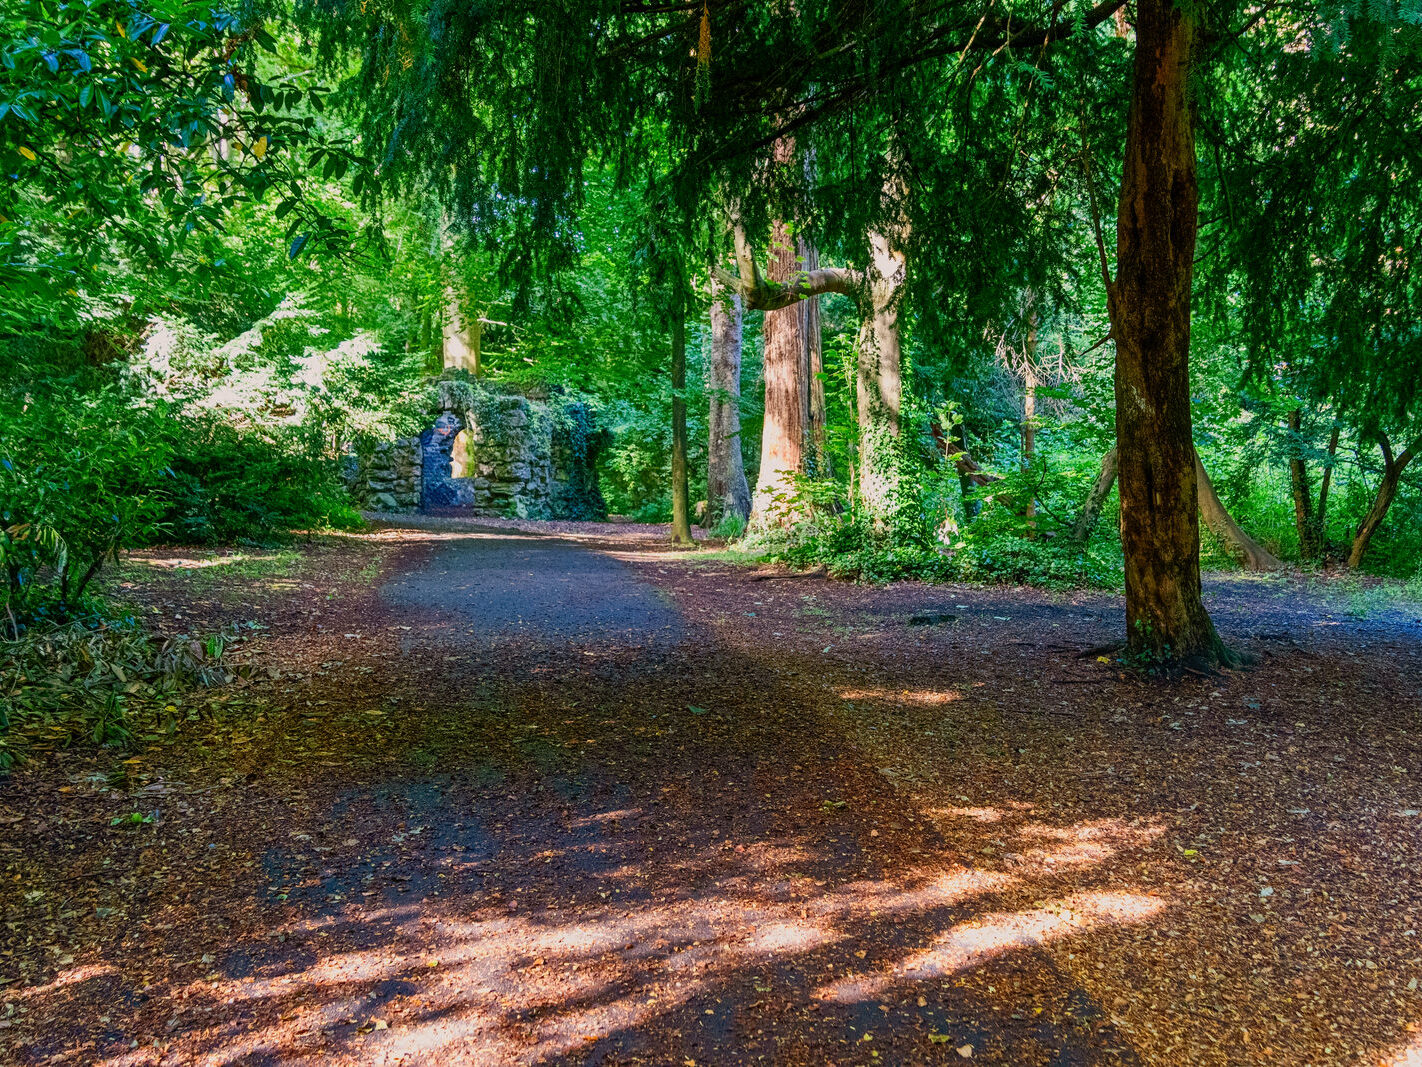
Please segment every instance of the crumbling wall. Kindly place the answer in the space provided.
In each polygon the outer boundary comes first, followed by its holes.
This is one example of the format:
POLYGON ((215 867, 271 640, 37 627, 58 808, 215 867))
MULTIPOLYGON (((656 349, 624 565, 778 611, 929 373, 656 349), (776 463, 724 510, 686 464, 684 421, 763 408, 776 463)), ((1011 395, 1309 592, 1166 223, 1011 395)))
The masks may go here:
POLYGON ((367 463, 352 462, 348 481, 356 498, 369 508, 380 510, 467 508, 474 514, 529 518, 600 519, 607 513, 597 482, 596 457, 611 435, 595 427, 592 411, 585 402, 556 396, 545 401, 493 390, 461 374, 437 381, 432 425, 418 437, 380 445, 367 463), (456 440, 462 431, 469 470, 458 478, 452 468, 456 440))
POLYGON ((342 469, 342 475, 354 499, 362 506, 373 510, 394 512, 413 511, 421 506, 423 461, 420 438, 403 438, 377 444, 369 457, 364 459, 352 453, 346 457, 342 469))

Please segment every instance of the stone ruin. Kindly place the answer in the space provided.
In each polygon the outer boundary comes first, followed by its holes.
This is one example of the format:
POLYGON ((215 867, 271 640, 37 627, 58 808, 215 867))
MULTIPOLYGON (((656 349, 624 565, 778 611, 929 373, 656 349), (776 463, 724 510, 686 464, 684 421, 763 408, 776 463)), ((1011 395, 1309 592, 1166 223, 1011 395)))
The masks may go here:
POLYGON ((548 519, 604 519, 607 513, 597 482, 596 459, 610 435, 596 428, 592 411, 584 401, 554 395, 545 400, 495 390, 464 376, 442 378, 436 383, 437 413, 421 435, 378 444, 368 457, 348 456, 345 477, 354 497, 365 507, 380 512, 464 508, 474 515, 548 519))

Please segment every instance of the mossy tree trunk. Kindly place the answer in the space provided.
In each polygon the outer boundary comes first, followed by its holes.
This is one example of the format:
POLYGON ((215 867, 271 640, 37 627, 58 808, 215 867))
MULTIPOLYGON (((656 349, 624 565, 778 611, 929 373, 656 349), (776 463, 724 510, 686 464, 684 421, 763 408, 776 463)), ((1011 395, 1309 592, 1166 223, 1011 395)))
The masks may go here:
POLYGON ((686 382, 686 301, 679 282, 670 304, 672 359, 672 457, 671 470, 672 492, 672 522, 671 537, 674 544, 694 544, 690 522, 687 414, 685 394, 686 382))
POLYGON ((1311 559, 1317 555, 1316 526, 1312 513, 1312 499, 1305 456, 1305 444, 1302 433, 1302 413, 1300 408, 1294 408, 1288 415, 1288 434, 1290 478, 1296 529, 1302 558, 1311 559))
POLYGON ((743 317, 741 295, 717 283, 714 287, 710 312, 711 358, 709 362, 708 479, 706 525, 712 527, 729 514, 745 521, 750 515, 751 498, 743 461, 740 414, 743 317))
POLYGON ((902 395, 902 348, 899 313, 900 297, 906 274, 906 260, 886 234, 870 233, 870 264, 866 274, 866 297, 862 304, 862 320, 857 343, 856 394, 859 435, 858 484, 860 502, 873 517, 881 520, 889 518, 898 495, 899 461, 899 419, 902 395))

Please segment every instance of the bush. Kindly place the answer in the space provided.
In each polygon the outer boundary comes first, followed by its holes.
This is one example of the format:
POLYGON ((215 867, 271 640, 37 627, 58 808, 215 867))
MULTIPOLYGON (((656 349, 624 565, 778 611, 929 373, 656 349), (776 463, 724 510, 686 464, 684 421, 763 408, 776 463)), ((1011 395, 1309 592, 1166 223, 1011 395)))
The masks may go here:
POLYGON ((335 462, 321 456, 319 437, 305 427, 278 427, 266 430, 234 426, 218 415, 206 414, 183 420, 172 458, 172 483, 163 520, 163 538, 184 543, 241 542, 269 543, 285 538, 291 530, 358 526, 361 519, 338 480, 335 462))
POLYGON ((1114 588, 1120 585, 1123 564, 1117 539, 1098 536, 1083 546, 1071 540, 1064 523, 1044 508, 1030 518, 1019 513, 1013 501, 1031 497, 1048 503, 1068 490, 1044 486, 1040 472, 1015 472, 978 492, 980 512, 970 523, 962 519, 956 475, 950 482, 937 471, 927 471, 915 482, 907 483, 904 497, 893 510, 894 521, 877 520, 834 496, 832 482, 802 482, 790 509, 809 517, 787 529, 770 529, 757 535, 769 556, 795 566, 824 565, 832 575, 874 582, 913 580, 1028 584, 1050 588, 1093 587, 1114 588))
POLYGON ((296 529, 358 525, 360 521, 338 480, 335 462, 324 455, 320 425, 258 429, 235 425, 220 413, 183 414, 167 401, 132 397, 112 385, 85 393, 61 379, 37 379, 37 385, 18 385, 0 394, 0 564, 5 572, 0 604, 11 637, 38 618, 63 619, 79 616, 88 584, 104 563, 126 550, 162 541, 274 541, 296 529))
POLYGON ((83 397, 48 388, 27 394, 11 393, 0 399, 0 526, 5 532, 3 548, 7 582, 3 596, 12 632, 39 599, 52 599, 62 616, 72 610, 103 563, 125 550, 160 537, 173 477, 170 467, 172 432, 168 409, 162 404, 131 407, 111 388, 83 397), (52 595, 35 588, 44 575, 53 586, 52 595))

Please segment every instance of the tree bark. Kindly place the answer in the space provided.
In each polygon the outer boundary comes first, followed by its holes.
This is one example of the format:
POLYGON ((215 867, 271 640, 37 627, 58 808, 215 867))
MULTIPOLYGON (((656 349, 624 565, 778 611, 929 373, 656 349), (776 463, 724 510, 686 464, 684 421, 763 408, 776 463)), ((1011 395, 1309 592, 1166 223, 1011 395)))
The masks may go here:
POLYGON ((1199 512, 1205 523, 1212 532, 1228 544, 1232 553, 1246 570, 1257 572, 1272 572, 1282 569, 1283 565, 1281 561, 1247 534, 1233 519, 1223 505, 1197 455, 1195 459, 1195 473, 1198 485, 1199 512))
POLYGON ((451 287, 446 290, 446 313, 443 325, 443 362, 445 369, 465 369, 477 378, 480 373, 480 353, 481 325, 476 317, 472 323, 468 322, 462 310, 455 290, 451 287))
MULTIPOLYGON (((808 413, 806 311, 808 298, 765 312, 763 326, 763 364, 765 399, 760 468, 753 503, 753 514, 769 521, 785 521, 793 516, 794 479, 805 471, 805 446, 808 435, 807 417, 808 413)), ((769 266, 770 283, 780 285, 805 272, 798 261, 796 246, 785 223, 776 223, 772 230, 769 266)))
MULTIPOLYGON (((805 429, 804 469, 812 477, 828 477, 831 473, 826 447, 827 439, 826 404, 823 377, 823 361, 819 296, 812 296, 801 302, 803 311, 802 334, 805 342, 803 372, 806 413, 803 421, 805 429)), ((798 245, 805 270, 818 270, 818 251, 809 241, 801 239, 798 245)))
POLYGON ((1301 409, 1295 408, 1289 413, 1288 418, 1291 487, 1296 528, 1302 559, 1313 559, 1317 554, 1317 544, 1315 538, 1315 525, 1311 512, 1312 497, 1303 450, 1301 409))
POLYGON ((899 296, 906 277, 906 262, 903 253, 895 249, 886 234, 870 233, 871 264, 866 274, 867 297, 857 343, 856 399, 859 428, 859 494, 862 505, 877 519, 888 519, 898 491, 898 443, 901 396, 901 342, 899 316, 899 296))
POLYGON ((672 379, 672 503, 673 509, 671 539, 675 544, 694 544, 690 522, 688 471, 688 442, 685 391, 686 379, 685 296, 678 283, 671 305, 672 379))
POLYGON ((1078 544, 1083 544, 1087 541, 1097 525, 1103 507, 1117 478, 1117 448, 1112 447, 1102 458, 1098 475, 1082 506, 1072 530, 1071 539, 1078 544))
MULTIPOLYGON (((1022 470, 1029 474, 1032 468, 1035 449, 1037 382, 1035 358, 1037 327, 1037 316, 1035 310, 1031 313, 1025 353, 1024 368, 1023 420, 1021 425, 1022 441, 1022 470)), ((1036 502, 1034 494, 1029 491, 1025 506, 1025 513, 1029 528, 1035 529, 1036 502)))
POLYGON ((1379 444, 1383 454, 1384 472, 1372 504, 1357 530, 1353 540, 1347 562, 1349 569, 1358 569, 1372 537, 1385 518, 1398 491, 1401 475, 1405 469, 1422 449, 1422 436, 1415 440, 1401 453, 1394 457, 1388 437, 1379 434, 1379 444))
POLYGON ((706 526, 713 527, 729 514, 745 521, 751 512, 751 496, 744 468, 739 407, 743 328, 742 302, 739 294, 714 284, 710 315, 711 338, 707 508, 706 526))
POLYGON ((1212 664, 1231 659, 1202 603, 1196 477, 1189 390, 1191 289, 1198 224, 1198 180, 1188 86, 1197 30, 1191 10, 1168 0, 1138 0, 1133 84, 1118 214, 1118 276, 1108 290, 1108 306, 1117 350, 1115 388, 1122 538, 1125 564, 1127 643, 1130 652, 1160 659, 1200 660, 1212 664))
POLYGON ((1315 542, 1318 546, 1320 555, 1326 555, 1328 549, 1327 528, 1327 507, 1334 464, 1340 436, 1340 427, 1335 423, 1331 430, 1324 470, 1321 479, 1317 509, 1315 513, 1315 542))
MULTIPOLYGON (((871 266, 866 272, 842 268, 796 269, 783 279, 763 277, 742 226, 734 229, 738 275, 715 269, 717 279, 740 292, 747 308, 772 312, 825 293, 839 293, 855 298, 862 318, 857 344, 856 403, 860 432, 860 449, 855 474, 859 498, 876 517, 886 517, 897 487, 897 443, 901 397, 901 345, 898 304, 906 272, 905 258, 882 233, 870 234, 871 266)), ((770 380, 776 365, 767 343, 767 428, 772 418, 772 399, 777 410, 790 389, 777 384, 773 396, 770 380)), ((763 443, 761 483, 765 480, 765 447, 763 443)), ((775 442, 784 443, 788 435, 777 431, 775 442)), ((755 511, 761 510, 759 485, 755 511)))

